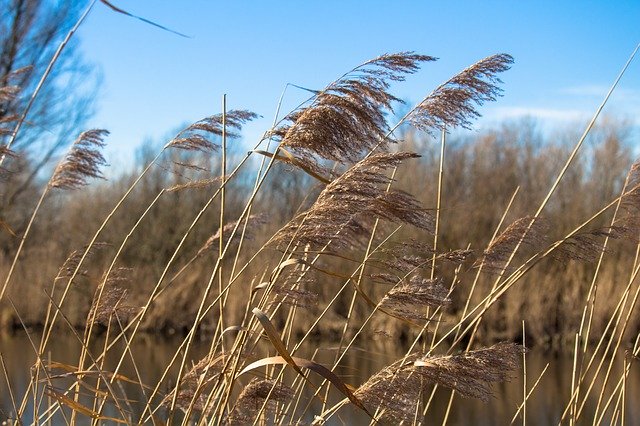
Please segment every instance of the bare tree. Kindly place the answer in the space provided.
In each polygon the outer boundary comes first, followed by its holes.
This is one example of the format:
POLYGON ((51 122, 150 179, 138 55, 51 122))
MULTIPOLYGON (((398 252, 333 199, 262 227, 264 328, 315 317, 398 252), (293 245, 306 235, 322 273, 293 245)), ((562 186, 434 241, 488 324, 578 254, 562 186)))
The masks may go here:
MULTIPOLYGON (((72 39, 63 51, 31 109, 11 149, 20 154, 20 160, 15 160, 6 166, 13 172, 0 185, 0 212, 5 220, 15 219, 14 225, 20 228, 19 213, 13 211, 17 205, 29 201, 25 195, 35 185, 39 174, 62 147, 70 143, 82 129, 82 125, 92 113, 91 102, 97 88, 98 78, 94 68, 83 62, 76 40, 72 39)), ((82 0, 0 0, 0 87, 6 85, 18 86, 20 90, 13 99, 0 99, 0 122, 22 113, 34 89, 61 42, 74 24, 86 2, 82 0)), ((4 141, 9 135, 0 133, 0 143, 4 141)))

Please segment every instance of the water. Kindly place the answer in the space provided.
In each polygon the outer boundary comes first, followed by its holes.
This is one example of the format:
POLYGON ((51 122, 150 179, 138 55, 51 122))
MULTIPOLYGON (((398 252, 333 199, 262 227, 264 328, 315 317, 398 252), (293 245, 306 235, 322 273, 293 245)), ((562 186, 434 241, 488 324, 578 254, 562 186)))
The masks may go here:
MULTIPOLYGON (((534 425, 554 425, 558 423, 570 394, 573 359, 570 355, 552 355, 534 349, 527 354, 527 381, 530 389, 548 362, 549 367, 527 403, 527 423, 534 425)), ((471 399, 456 397, 451 410, 448 425, 492 425, 509 424, 522 398, 522 371, 518 371, 513 381, 494 386, 494 397, 487 403, 471 399)), ((31 369, 35 359, 31 344, 24 334, 0 334, 0 349, 14 396, 19 404, 29 385, 31 369)), ((401 348, 388 342, 381 345, 354 350, 336 372, 348 383, 359 384, 381 368, 402 356, 401 348)), ((139 374, 145 384, 155 384, 169 362, 181 340, 148 337, 137 339, 132 348, 139 374)), ((631 425, 640 423, 640 362, 631 365, 631 373, 626 381, 625 422, 631 425)), ((81 347, 76 337, 68 333, 51 339, 50 356, 52 361, 76 365, 81 347)), ((448 403, 450 392, 440 389, 435 395, 429 415, 429 424, 441 424, 448 403)), ((0 381, 0 419, 9 418, 14 411, 3 372, 0 381)), ((587 401, 579 424, 591 424, 602 381, 596 383, 593 393, 587 401)), ((366 417, 351 408, 345 408, 334 418, 337 425, 342 421, 350 424, 366 422, 366 417)), ((126 386, 127 397, 131 399, 131 408, 139 417, 140 403, 145 398, 139 388, 126 386)), ((335 357, 330 344, 325 344, 315 359, 328 366, 335 357)), ((611 382, 616 382, 620 376, 623 363, 622 356, 615 359, 611 382)), ((135 378, 137 374, 128 358, 121 372, 128 377, 135 378)), ((33 405, 31 397, 23 422, 29 425, 33 420, 33 405)), ((202 356, 207 350, 205 344, 195 348, 194 357, 202 356)), ((56 386, 64 387, 70 382, 63 377, 53 379, 56 386)), ((104 414, 117 417, 119 413, 111 406, 104 414)), ((612 410, 608 411, 602 424, 610 424, 612 410)), ((95 339, 94 350, 99 353, 102 341, 95 339)), ((116 360, 107 360, 106 370, 113 368, 116 360)), ((54 424, 65 423, 61 416, 54 419, 54 424)), ((607 399, 614 387, 608 386, 607 399)), ((90 406, 91 402, 84 398, 85 404, 90 406)), ((168 391, 169 383, 161 390, 168 391)), ((521 416, 515 424, 522 424, 521 416)), ((37 345, 40 336, 34 336, 37 345)), ((89 423, 81 419, 78 424, 89 423)))

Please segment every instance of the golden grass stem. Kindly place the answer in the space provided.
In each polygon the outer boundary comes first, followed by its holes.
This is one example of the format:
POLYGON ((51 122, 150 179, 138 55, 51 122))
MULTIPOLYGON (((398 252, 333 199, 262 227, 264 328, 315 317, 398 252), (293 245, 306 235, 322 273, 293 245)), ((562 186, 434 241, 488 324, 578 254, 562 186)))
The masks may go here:
POLYGON ((430 279, 434 279, 435 275, 438 244, 438 239, 440 224, 441 209, 443 184, 446 141, 446 128, 441 128, 441 145, 439 162, 438 179, 437 190, 436 209, 435 224, 433 242, 433 253, 430 279))
POLYGON ((13 412, 16 416, 16 419, 19 425, 20 421, 17 416, 18 410, 15 398, 13 392, 11 382, 9 378, 5 362, 4 363, 4 358, 0 350, 0 365, 2 369, 4 377, 7 387, 11 404, 12 404, 13 412))
MULTIPOLYGON (((218 251, 218 255, 221 262, 218 273, 218 281, 219 293, 222 294, 223 284, 223 269, 222 260, 224 248, 225 201, 226 187, 222 187, 220 191, 220 209, 219 224, 220 234, 218 251)), ((226 94, 223 94, 222 101, 222 146, 221 169, 221 181, 225 182, 226 178, 227 156, 227 144, 226 121, 226 117, 227 103, 226 94)), ((222 331, 224 328, 224 314, 223 305, 222 302, 219 306, 219 327, 222 331)))
MULTIPOLYGON (((548 368, 550 364, 547 363, 535 382, 531 388, 526 395, 523 402, 519 406, 516 412, 512 418, 510 425, 514 424, 518 416, 523 410, 526 402, 530 397, 544 375, 548 368)), ((523 416, 523 422, 525 421, 523 416)))
MULTIPOLYGON (((572 394, 576 388, 576 379, 577 367, 578 353, 579 335, 577 332, 575 337, 574 354, 572 373, 572 377, 571 388, 572 394)), ((570 425, 573 426, 576 420, 576 409, 575 404, 572 404, 569 420, 570 425)))
MULTIPOLYGON (((525 349, 522 353, 523 361, 522 359, 523 365, 523 400, 522 404, 523 420, 523 426, 526 426, 526 408, 527 394, 528 396, 527 389, 527 372, 526 353, 525 349)), ((522 324, 523 341, 522 346, 526 348, 526 333, 525 322, 523 319, 522 324)))
POLYGON ((607 103, 610 97, 625 73, 627 69, 632 62, 637 52, 640 48, 640 44, 638 44, 625 64, 590 121, 579 140, 574 147, 570 155, 549 191, 534 216, 536 218, 542 213, 548 202, 560 183, 583 143, 593 127, 601 112, 607 103))

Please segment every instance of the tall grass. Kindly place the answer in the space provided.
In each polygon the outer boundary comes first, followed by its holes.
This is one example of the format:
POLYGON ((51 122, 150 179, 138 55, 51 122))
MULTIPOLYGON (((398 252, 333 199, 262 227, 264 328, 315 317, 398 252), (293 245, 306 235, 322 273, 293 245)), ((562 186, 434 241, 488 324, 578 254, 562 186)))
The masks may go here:
MULTIPOLYGON (((350 405, 372 422, 430 422, 435 388, 451 389, 450 404, 456 396, 488 400, 492 395, 492 385, 515 377, 526 354, 524 343, 575 347, 575 361, 565 418, 573 423, 581 417, 586 399, 598 393, 597 420, 624 418, 626 376, 640 350, 637 308, 639 171, 625 142, 624 125, 607 123, 593 128, 602 108, 573 145, 540 143, 531 127, 506 127, 462 141, 447 133, 470 127, 483 104, 501 95, 499 75, 509 69, 513 58, 503 53, 480 60, 434 89, 394 124, 387 121, 397 100, 389 91, 393 82, 399 82, 436 58, 409 52, 382 55, 351 69, 274 123, 246 155, 234 156, 228 146, 254 114, 245 110, 223 111, 187 126, 157 152, 142 156, 140 171, 85 192, 45 197, 51 188, 74 192, 90 178, 100 176, 102 131, 91 132, 93 144, 75 144, 49 180, 19 237, 4 236, 6 271, 0 300, 6 322, 42 327, 41 339, 32 343, 37 358, 26 393, 11 396, 18 423, 30 406, 35 424, 60 416, 71 424, 81 420, 163 424, 220 423, 331 423, 350 405), (335 373, 358 344, 366 346, 376 336, 385 336, 407 348, 406 354, 359 384, 335 373), (143 355, 130 350, 146 331, 180 331, 183 338, 158 381, 149 384, 139 369, 143 355), (59 329, 68 329, 82 345, 77 363, 61 363, 49 348, 59 329), (336 343, 333 361, 320 363, 316 350, 328 340, 336 343), (624 343, 632 343, 619 376, 613 376, 614 354, 625 351, 624 343), (123 384, 138 386, 142 399, 135 410, 123 384), (196 342, 206 342, 207 353, 194 359, 196 342), (121 371, 125 363, 133 364, 134 377, 125 377, 121 371), (591 160, 579 155, 590 142, 591 160), (96 334, 102 333, 102 344, 96 349, 96 334)), ((536 388, 524 382, 522 406, 513 414, 526 413, 526 400, 536 388)))

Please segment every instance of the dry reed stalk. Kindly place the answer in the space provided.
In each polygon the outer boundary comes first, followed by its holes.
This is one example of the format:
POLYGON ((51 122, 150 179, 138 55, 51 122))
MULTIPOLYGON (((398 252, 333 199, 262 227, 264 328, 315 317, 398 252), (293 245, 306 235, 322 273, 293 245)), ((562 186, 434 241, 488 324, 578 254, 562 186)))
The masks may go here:
MULTIPOLYGON (((401 227, 398 227, 374 248, 369 247, 364 257, 364 259, 342 286, 334 295, 332 299, 328 302, 321 313, 316 318, 305 334, 291 351, 292 355, 296 353, 311 334, 319 323, 324 317, 338 299, 338 298, 346 288, 362 270, 370 257, 380 250, 383 245, 388 242, 391 238, 401 227)), ((316 255, 312 261, 305 264, 309 265, 313 265, 319 258, 323 251, 321 250, 316 255)), ((324 385, 328 381, 324 380, 318 388, 313 397, 317 396, 324 385)), ((334 362, 334 369, 345 354, 348 348, 334 362)), ((356 335, 349 344, 349 346, 355 341, 356 335)), ((277 379, 281 379, 282 370, 277 379)), ((373 243, 372 238, 369 243, 373 243)), ((357 286, 357 283, 353 283, 357 286)))
MULTIPOLYGON (((215 150, 215 145, 203 135, 209 133, 216 135, 220 133, 220 129, 219 124, 220 120, 219 116, 211 116, 189 126, 182 131, 168 143, 147 165, 125 192, 107 216, 93 236, 88 246, 91 247, 95 242, 107 224, 131 193, 137 185, 156 162, 167 148, 171 147, 188 150, 204 150, 211 149, 215 150)), ((238 111, 234 114, 233 123, 234 128, 240 128, 241 124, 245 121, 255 117, 255 114, 247 111, 238 111)), ((203 212, 201 211, 192 225, 187 232, 188 234, 203 212)), ((173 258, 177 252, 186 238, 185 234, 173 258)), ((47 333, 44 339, 45 345, 48 340, 50 333, 47 333)), ((232 176, 239 169, 244 161, 232 172, 232 176)), ((149 302, 139 315, 143 315, 148 307, 149 302)), ((84 260, 85 254, 80 260, 78 267, 79 268, 84 260)), ((166 274, 169 265, 168 264, 162 276, 166 274)), ((162 193, 162 191, 152 203, 153 204, 162 193)), ((136 330, 141 322, 137 321, 136 330)), ((205 207, 205 208, 214 200, 212 199, 205 207)), ((60 303, 64 302, 64 296, 63 298, 60 303)), ((157 291, 158 284, 155 291, 157 291)))
POLYGON ((597 420, 602 422, 604 415, 609 408, 616 393, 622 392, 621 386, 622 387, 626 378, 629 373, 630 364, 633 359, 638 359, 638 355, 640 351, 640 346, 638 345, 640 341, 640 335, 637 335, 634 343, 633 348, 628 354, 625 350, 625 357, 630 357, 631 359, 627 365, 627 369, 622 371, 622 377, 619 378, 617 383, 611 395, 607 401, 604 407, 600 416, 597 420))
MULTIPOLYGON (((540 205, 534 217, 537 219, 549 201, 569 167, 590 131, 600 113, 606 104, 611 94, 624 74, 629 65, 633 59, 640 46, 639 44, 631 55, 629 59, 622 69, 603 101, 595 113, 580 139, 575 145, 573 150, 546 196, 540 205)), ((498 293, 492 300, 495 301, 517 280, 507 280, 498 293)), ((486 306, 480 313, 478 319, 486 310, 486 306)), ((522 272, 517 275, 522 276, 522 272)), ((526 271, 531 268, 525 268, 526 271)), ((490 302, 491 306, 494 302, 490 302)), ((444 338, 439 341, 442 342, 444 338)))
MULTIPOLYGON (((123 419, 127 419, 126 411, 122 406, 120 399, 114 389, 109 378, 113 379, 116 377, 116 373, 105 372, 100 366, 99 362, 93 357, 73 325, 61 309, 60 305, 54 301, 49 294, 44 292, 49 297, 49 301, 56 313, 58 313, 78 342, 84 347, 87 354, 96 368, 95 373, 101 378, 107 389, 106 397, 112 399, 115 407, 120 415, 122 419, 103 418, 110 420, 114 420, 118 423, 122 423, 123 419)), ((75 418, 78 412, 89 416, 93 418, 104 419, 98 415, 99 414, 90 412, 87 408, 82 406, 79 401, 80 394, 79 389, 82 384, 82 379, 85 372, 79 370, 72 374, 78 375, 73 386, 69 387, 68 391, 73 391, 73 398, 69 398, 62 394, 64 398, 62 401, 59 396, 53 395, 58 401, 59 405, 63 404, 71 408, 71 424, 75 424, 75 418)), ((51 389, 49 385, 45 390, 51 389)), ((70 366, 73 371, 73 366, 70 366)))
POLYGON ((594 125, 596 121, 611 95, 615 89, 631 63, 640 48, 640 44, 638 44, 623 67, 598 108, 578 141, 575 145, 571 153, 567 159, 562 169, 557 176, 554 182, 535 214, 534 217, 538 217, 542 212, 548 203, 576 156, 581 147, 594 125))
MULTIPOLYGON (((479 322, 486 311, 513 285, 527 272, 542 259, 553 254, 564 241, 568 240, 578 233, 592 221, 618 202, 623 196, 617 198, 573 230, 563 239, 553 244, 544 251, 536 253, 514 271, 498 285, 498 281, 502 280, 502 274, 500 274, 489 295, 482 300, 472 311, 463 315, 459 322, 460 325, 484 305, 484 306, 462 333, 459 333, 458 327, 455 327, 439 340, 434 347, 441 343, 456 329, 456 336, 452 347, 456 345, 464 334, 472 328, 476 329, 479 322)), ((511 263, 512 254, 506 264, 511 263)), ((517 249, 519 245, 514 246, 517 249)))
POLYGON ((526 401, 529 399, 547 370, 550 364, 548 363, 547 363, 527 394, 526 395, 523 402, 519 405, 517 410, 513 417, 512 416, 511 423, 509 424, 514 424, 519 414, 524 408, 526 401))
MULTIPOLYGON (((624 290, 622 296, 614 309, 612 314, 604 330, 603 334, 598 341, 594 350, 579 380, 578 385, 581 385, 586 378, 591 367, 596 360, 597 355, 606 340, 607 344, 603 354, 608 354, 611 348, 613 342, 613 338, 623 312, 623 308, 626 303, 630 288, 630 283, 624 290), (610 330, 613 326, 613 331, 610 330)), ((589 395, 595 384, 598 373, 599 374, 606 359, 606 355, 603 355, 597 365, 595 374, 588 387, 585 395, 578 409, 578 418, 585 405, 589 395)), ((572 394, 570 399, 566 406, 562 416, 564 419, 572 407, 575 399, 577 399, 580 386, 572 394)), ((638 268, 635 269, 634 275, 638 273, 638 268)))
MULTIPOLYGON (((123 240, 115 253, 109 266, 105 272, 103 280, 99 284, 94 297, 94 305, 100 304, 105 287, 107 281, 111 275, 111 272, 115 270, 115 266, 129 239, 146 216, 155 204, 161 197, 165 191, 161 190, 158 194, 136 221, 123 240)), ((94 317, 89 314, 85 325, 84 340, 86 348, 87 346, 88 348, 94 325, 94 317)), ((78 362, 79 369, 83 367, 85 361, 86 355, 82 350, 78 362)), ((128 352, 130 352, 130 345, 128 344, 126 335, 124 335, 124 329, 122 329, 122 334, 128 352)), ((103 352, 103 356, 111 348, 107 346, 103 352)), ((109 341, 105 338, 105 347, 109 341)), ((72 271, 78 271, 77 266, 72 271)), ((111 325, 109 322, 108 327, 111 325)))
MULTIPOLYGON (((18 409, 14 395, 13 390, 4 359, 1 351, 0 353, 0 367, 1 365, 9 396, 10 401, 14 410, 13 412, 16 416, 18 415, 18 409)), ((10 416, 7 416, 8 420, 11 421, 10 416)), ((15 420, 18 420, 18 417, 16 417, 15 420)))
MULTIPOLYGON (((14 257, 11 267, 0 292, 0 301, 7 288, 29 232, 35 220, 37 214, 49 190, 54 189, 70 190, 77 189, 87 184, 87 179, 94 178, 102 178, 100 167, 107 164, 100 150, 104 145, 103 139, 109 132, 102 129, 94 129, 82 133, 72 145, 64 159, 59 163, 48 183, 42 192, 40 198, 33 211, 14 257)), ((74 268, 73 273, 66 272, 63 276, 68 279, 59 303, 63 302, 75 278, 78 274, 82 275, 80 268, 83 261, 90 253, 94 241, 85 248, 82 255, 75 254, 69 258, 63 267, 74 268)), ((50 315, 52 311, 49 303, 45 325, 45 329, 40 347, 40 353, 44 354, 44 348, 53 327, 53 323, 58 315, 58 311, 53 311, 53 322, 49 324, 50 315)))
MULTIPOLYGON (((204 142, 204 136, 198 132, 206 132, 210 131, 215 134, 216 130, 215 119, 205 119, 187 128, 165 146, 148 164, 127 190, 104 220, 92 238, 89 247, 93 244, 106 226, 109 221, 138 184, 160 157, 166 148, 171 147, 177 147, 183 149, 205 149, 211 145, 204 142)), ((193 228, 209 205, 211 204, 219 192, 219 189, 210 199, 196 216, 194 220, 174 252, 171 259, 167 264, 159 280, 147 302, 129 325, 115 338, 116 342, 122 335, 133 324, 134 329, 131 338, 135 335, 139 328, 141 320, 152 301, 156 298, 162 282, 169 268, 183 244, 187 236, 193 228)), ((230 174, 229 178, 235 175, 249 157, 248 154, 230 174)), ((247 118, 253 113, 243 112, 238 114, 238 122, 247 118)), ((45 346, 49 339, 51 327, 43 339, 45 346)), ((117 371, 120 367, 127 352, 123 352, 122 356, 118 364, 117 371)), ((80 264, 85 259, 83 254, 80 264)), ((56 321, 57 313, 52 321, 56 321)), ((224 181, 222 187, 227 183, 224 181)))
MULTIPOLYGON (((527 374, 526 355, 526 351, 523 351, 522 357, 523 369, 523 400, 522 404, 523 410, 523 426, 526 426, 526 414, 527 390, 527 374)), ((522 330, 523 334, 522 341, 522 346, 526 349, 526 333, 525 322, 523 319, 522 324, 522 330)))
MULTIPOLYGON (((596 266, 587 295, 580 323, 579 333, 584 342, 579 368, 579 374, 582 378, 583 365, 590 339, 591 328, 597 295, 597 280, 609 242, 608 235, 604 240, 596 266), (585 320, 587 315, 587 311, 590 306, 588 319, 585 325, 585 320)), ((628 185, 636 186, 640 181, 640 163, 636 162, 632 166, 625 179, 625 181, 621 190, 621 194, 626 194, 628 185)), ((623 205, 623 198, 619 198, 610 222, 611 227, 615 226, 618 216, 620 210, 623 205)), ((579 388, 576 393, 576 399, 577 401, 579 388)), ((578 387, 580 386, 581 382, 579 382, 578 387)))
MULTIPOLYGON (((477 284, 485 262, 481 262, 478 267, 470 292, 466 299, 465 305, 461 315, 463 319, 466 315, 477 284)), ((497 234, 503 223, 520 188, 517 187, 510 199, 493 234, 491 241, 498 241, 497 234)), ((503 273, 505 268, 510 262, 516 251, 519 247, 520 239, 517 244, 513 246, 511 253, 509 253, 505 260, 501 261, 504 266, 499 273, 497 278, 494 282, 490 293, 494 292, 503 273)), ((481 318, 479 318, 472 331, 466 348, 467 352, 472 346, 481 318)), ((453 402, 455 394, 455 389, 450 395, 443 423, 446 424, 453 402)), ((435 386, 423 411, 423 416, 426 416, 435 393, 437 386, 435 386)), ((454 341, 459 340, 462 321, 460 321, 454 326, 455 332, 454 341)), ((431 341, 429 350, 432 351, 436 345, 435 343, 439 324, 438 322, 431 341)), ((427 323, 421 332, 415 340, 412 346, 416 344, 420 335, 426 331, 427 323)), ((501 240, 506 244, 509 238, 505 238, 501 240)), ((451 351, 455 345, 451 345, 447 354, 451 351)), ((507 235, 506 230, 502 235, 507 235)), ((496 249, 494 253, 499 252, 496 249)))
MULTIPOLYGON (((218 258, 215 265, 200 302, 194 323, 188 334, 183 341, 186 346, 182 360, 178 377, 182 376, 187 353, 192 344, 198 325, 209 310, 205 308, 206 299, 210 292, 215 277, 223 259, 238 228, 242 220, 246 218, 254 199, 265 180, 270 167, 273 163, 273 158, 267 167, 267 171, 262 175, 258 183, 255 187, 242 213, 238 222, 231 233, 223 251, 223 256, 218 258)), ((173 263, 187 236, 219 193, 220 188, 207 202, 198 213, 185 233, 172 255, 170 260, 166 264, 162 274, 137 319, 133 332, 134 336, 137 332, 142 318, 148 309, 152 301, 156 299, 159 293, 161 284, 168 271, 169 266, 173 263)), ((229 175, 221 187, 223 187, 233 177, 246 161, 251 153, 250 151, 229 175)), ((230 282, 216 298, 214 304, 218 302, 226 293, 232 284, 230 282)), ((164 371, 163 376, 167 374, 169 369, 173 365, 173 360, 164 371)), ((149 407, 148 404, 141 417, 144 417, 149 407)), ((158 390, 157 385, 154 391, 154 395, 158 390)), ((176 353, 174 360, 180 354, 176 353)), ((172 406, 176 403, 174 399, 172 406)))
MULTIPOLYGON (((394 298, 384 299, 374 307, 372 311, 360 326, 345 348, 336 358, 333 364, 333 368, 337 367, 354 343, 358 337, 363 331, 378 310, 382 311, 389 315, 406 320, 408 316, 416 317, 421 320, 426 317, 417 313, 417 307, 421 305, 435 303, 437 299, 441 301, 447 300, 450 293, 448 290, 443 298, 441 290, 442 286, 440 282, 433 286, 429 285, 426 286, 420 285, 420 280, 433 284, 430 280, 418 279, 413 282, 411 293, 404 293, 402 287, 396 286, 392 291, 395 289, 396 296, 394 298), (387 310, 383 307, 383 303, 393 299, 394 303, 391 306, 401 311, 401 315, 396 315, 393 311, 387 310)), ((324 381, 314 396, 316 396, 325 382, 324 381)), ((402 280, 406 280, 409 276, 404 276, 402 280)), ((442 305, 437 305, 438 310, 442 305)), ((407 356, 399 362, 403 362, 407 356)), ((342 340, 340 347, 342 350, 342 340)))
MULTIPOLYGON (((577 402, 580 386, 585 379, 588 371, 595 361, 597 353, 606 340, 607 344, 605 348, 604 353, 596 369, 594 376, 589 385, 584 398, 577 411, 576 417, 579 417, 598 376, 613 342, 613 339, 620 324, 631 288, 632 283, 640 270, 639 261, 640 257, 640 243, 637 243, 636 252, 634 263, 634 269, 628 283, 623 292, 606 326, 603 334, 599 340, 587 365, 584 372, 580 377, 576 390, 572 392, 571 397, 563 413, 562 418, 564 419, 577 402), (609 331, 612 326, 613 331, 609 331)), ((630 308, 627 317, 624 322, 623 329, 619 334, 618 340, 612 352, 613 355, 619 346, 631 313, 632 308, 630 308)), ((634 296, 631 306, 635 306, 640 292, 640 287, 634 296)), ((598 406, 600 406, 604 385, 598 401, 598 406)), ((608 378, 611 365, 610 363, 606 376, 605 383, 608 378)))
MULTIPOLYGON (((376 146, 377 146, 377 145, 376 144, 376 146)), ((306 218, 305 219, 306 221, 306 218)))
MULTIPOLYGON (((614 356, 618 351, 621 346, 623 338, 629 324, 632 314, 635 310, 640 296, 640 287, 639 285, 626 309, 626 301, 628 295, 627 291, 630 290, 631 285, 636 279, 640 271, 640 242, 637 247, 635 263, 636 267, 632 273, 626 290, 623 296, 624 306, 620 311, 620 315, 615 325, 614 332, 610 338, 611 342, 617 330, 618 332, 617 339, 613 347, 601 390, 596 407, 596 417, 597 417, 611 373, 614 363, 614 356), (623 320, 623 315, 625 308, 627 313, 623 320)), ((599 418, 600 420, 606 411, 606 406, 602 411, 602 413, 599 418)), ((584 402, 578 413, 579 414, 584 405, 584 402)))
POLYGON ((76 189, 86 184, 86 179, 94 177, 101 177, 99 166, 106 164, 99 149, 104 146, 102 139, 109 131, 97 129, 83 132, 72 145, 68 154, 56 168, 52 177, 47 185, 43 190, 27 224, 0 292, 1 301, 9 284, 28 235, 32 227, 38 212, 46 196, 51 188, 70 189, 76 189))

